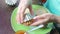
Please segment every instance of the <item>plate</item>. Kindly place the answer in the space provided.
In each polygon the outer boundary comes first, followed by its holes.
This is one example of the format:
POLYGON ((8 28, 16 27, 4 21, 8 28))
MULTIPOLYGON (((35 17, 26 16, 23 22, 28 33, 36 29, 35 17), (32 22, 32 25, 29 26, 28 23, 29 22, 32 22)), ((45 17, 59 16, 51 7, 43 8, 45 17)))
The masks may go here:
MULTIPOLYGON (((17 9, 19 8, 15 8, 13 12, 12 11, 11 20, 11 25, 14 31, 16 32, 20 30, 22 30, 27 31, 31 29, 31 27, 29 26, 25 26, 21 24, 17 24, 16 17, 17 9)), ((38 29, 29 33, 30 34, 45 34, 51 31, 52 27, 53 24, 51 23, 50 22, 46 28, 44 28, 38 29)), ((38 5, 32 5, 34 12, 36 15, 36 11, 39 9, 45 10, 47 14, 49 12, 50 11, 46 8, 42 6, 38 5)))

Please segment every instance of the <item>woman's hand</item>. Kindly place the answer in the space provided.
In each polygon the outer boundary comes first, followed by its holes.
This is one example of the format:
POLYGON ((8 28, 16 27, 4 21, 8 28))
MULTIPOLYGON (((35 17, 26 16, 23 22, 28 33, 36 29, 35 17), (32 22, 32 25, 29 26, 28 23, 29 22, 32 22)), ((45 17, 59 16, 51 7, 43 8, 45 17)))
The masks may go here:
POLYGON ((54 22, 55 18, 55 16, 53 14, 47 13, 45 14, 44 14, 37 16, 33 18, 35 20, 34 23, 31 24, 31 26, 34 26, 42 24, 46 25, 46 24, 50 22, 54 22))
POLYGON ((20 2, 18 8, 16 19, 18 23, 23 23, 24 21, 25 14, 24 13, 26 9, 26 8, 30 8, 29 9, 32 16, 34 14, 32 8, 31 2, 33 1, 30 0, 20 0, 20 2))

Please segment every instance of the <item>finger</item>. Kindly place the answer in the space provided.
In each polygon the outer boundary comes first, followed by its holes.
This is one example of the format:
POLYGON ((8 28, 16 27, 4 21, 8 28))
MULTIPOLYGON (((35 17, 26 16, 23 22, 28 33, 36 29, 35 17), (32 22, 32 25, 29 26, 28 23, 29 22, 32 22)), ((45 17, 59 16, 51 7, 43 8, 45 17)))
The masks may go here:
POLYGON ((45 17, 40 15, 33 18, 34 19, 36 20, 41 19, 45 19, 45 17))
POLYGON ((23 18, 24 18, 22 13, 19 17, 20 19, 20 23, 23 23, 23 18))
POLYGON ((22 8, 18 9, 17 16, 17 21, 20 23, 24 22, 23 21, 24 16, 23 18, 24 13, 24 9, 20 9, 22 8))
POLYGON ((24 14, 23 19, 24 20, 26 16, 26 14, 24 14))
POLYGON ((43 20, 39 20, 31 24, 31 26, 35 26, 41 24, 46 24, 48 21, 48 19, 41 19, 43 20))
POLYGON ((20 24, 20 12, 21 8, 22 7, 18 8, 16 19, 18 24, 20 24))
POLYGON ((24 6, 20 7, 21 8, 17 11, 19 11, 19 15, 20 23, 23 23, 24 19, 24 14, 26 7, 25 6, 23 7, 24 6))
POLYGON ((32 5, 29 5, 28 7, 31 15, 34 16, 34 11, 33 13, 32 5))
POLYGON ((33 18, 34 19, 45 18, 50 17, 50 13, 46 13, 46 14, 39 15, 33 18))

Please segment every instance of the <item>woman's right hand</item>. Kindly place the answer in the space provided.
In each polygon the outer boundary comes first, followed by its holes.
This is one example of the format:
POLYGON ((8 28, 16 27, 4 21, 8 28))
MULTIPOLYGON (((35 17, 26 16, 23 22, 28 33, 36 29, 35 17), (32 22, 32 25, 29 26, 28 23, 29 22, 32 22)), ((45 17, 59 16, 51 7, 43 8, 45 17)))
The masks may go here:
POLYGON ((33 15, 34 14, 32 9, 32 5, 29 3, 32 1, 28 0, 20 0, 20 2, 18 8, 16 19, 18 23, 23 23, 24 21, 25 13, 24 13, 27 7, 30 11, 31 15, 33 15))

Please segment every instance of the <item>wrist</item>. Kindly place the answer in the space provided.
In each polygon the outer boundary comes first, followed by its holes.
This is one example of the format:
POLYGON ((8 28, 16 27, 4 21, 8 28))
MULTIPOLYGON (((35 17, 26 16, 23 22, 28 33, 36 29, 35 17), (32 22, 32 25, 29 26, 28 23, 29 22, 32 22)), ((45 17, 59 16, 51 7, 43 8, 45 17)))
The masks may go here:
POLYGON ((59 16, 55 16, 54 22, 56 23, 60 23, 60 17, 59 16))
POLYGON ((50 22, 55 22, 56 18, 56 16, 52 14, 51 13, 50 22))

